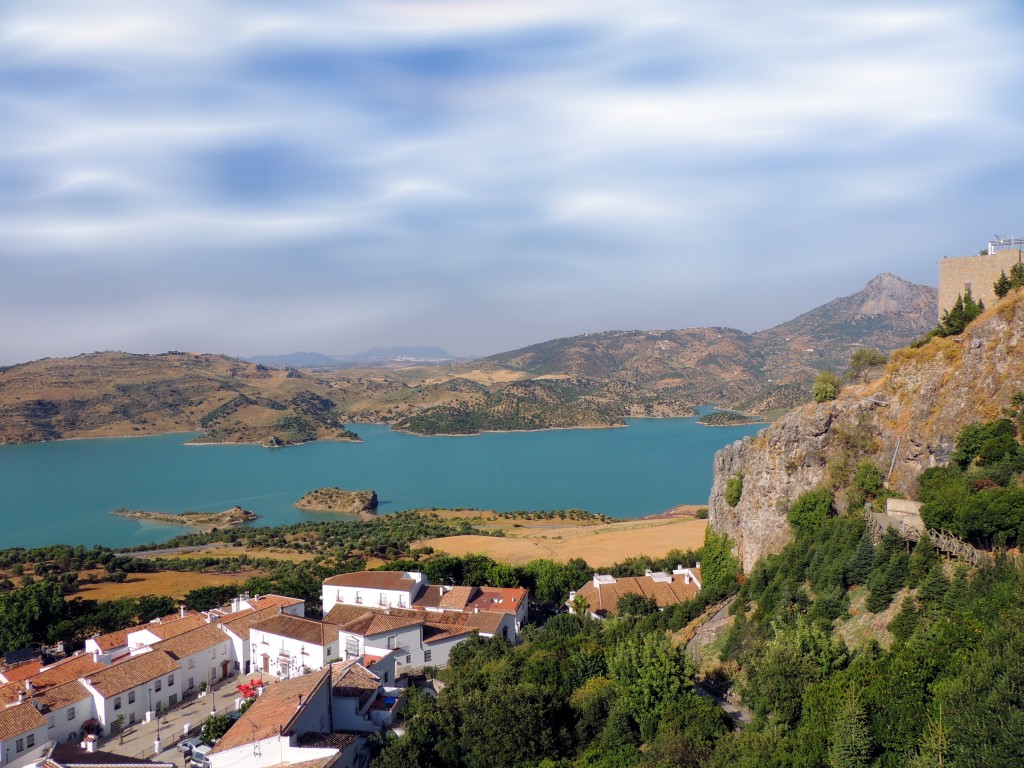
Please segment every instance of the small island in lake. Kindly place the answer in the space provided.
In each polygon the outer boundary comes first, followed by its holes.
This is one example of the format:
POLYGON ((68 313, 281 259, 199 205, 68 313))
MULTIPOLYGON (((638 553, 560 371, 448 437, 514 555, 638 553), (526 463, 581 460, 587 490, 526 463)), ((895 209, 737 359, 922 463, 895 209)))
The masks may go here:
POLYGON ((113 510, 111 514, 132 519, 147 522, 180 525, 205 530, 235 526, 258 519, 258 515, 248 510, 237 506, 221 512, 200 512, 188 511, 180 513, 173 513, 157 512, 120 508, 113 510))
POLYGON ((294 506, 300 509, 314 511, 357 514, 362 517, 373 516, 374 512, 378 505, 378 500, 376 492, 371 490, 355 491, 350 491, 333 487, 314 489, 303 496, 294 506))
POLYGON ((749 416, 741 412, 729 410, 719 410, 705 415, 698 419, 696 423, 707 426, 733 426, 762 423, 767 423, 766 419, 749 416))

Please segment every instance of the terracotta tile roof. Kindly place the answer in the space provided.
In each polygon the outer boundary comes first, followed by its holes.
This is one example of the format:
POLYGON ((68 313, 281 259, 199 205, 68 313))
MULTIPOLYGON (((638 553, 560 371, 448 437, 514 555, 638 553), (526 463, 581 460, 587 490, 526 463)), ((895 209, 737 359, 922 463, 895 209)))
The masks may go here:
POLYGON ((206 617, 198 613, 190 613, 183 617, 175 615, 172 619, 164 620, 159 623, 151 623, 135 628, 132 632, 147 630, 151 632, 162 640, 166 640, 188 632, 206 624, 206 617))
POLYGON ((0 709, 0 741, 11 739, 40 727, 46 727, 47 721, 36 709, 32 704, 26 703, 0 709))
POLYGON ((337 626, 313 620, 293 616, 286 614, 278 614, 251 627, 251 629, 324 647, 338 639, 337 626))
POLYGON ((216 744, 210 754, 218 753, 275 736, 286 731, 295 717, 309 700, 312 693, 321 685, 330 680, 331 672, 329 666, 309 674, 271 684, 265 688, 264 692, 216 744), (298 704, 300 695, 303 704, 298 704))
POLYGON ((270 607, 259 610, 245 609, 220 622, 221 626, 243 640, 248 641, 249 637, 249 631, 251 627, 277 615, 278 611, 277 607, 270 607))
POLYGON ((342 625, 373 612, 373 609, 360 605, 354 605, 336 604, 324 617, 323 622, 336 625, 342 625))
POLYGON ((337 696, 357 699, 358 704, 357 710, 362 709, 376 694, 380 687, 380 678, 368 670, 356 660, 351 660, 331 664, 332 693, 337 696))
POLYGON ((84 766, 138 766, 142 768, 153 768, 157 766, 164 768, 174 768, 173 763, 157 762, 103 751, 89 752, 71 744, 57 743, 53 748, 50 758, 42 764, 46 768, 58 768, 84 766))
POLYGON ((49 689, 80 678, 107 667, 102 662, 94 662, 91 654, 81 654, 61 660, 24 680, 0 686, 0 706, 17 701, 19 691, 25 689, 26 684, 30 682, 35 694, 43 693, 49 689))
POLYGON ((410 592, 419 582, 405 576, 405 572, 399 571, 363 571, 359 572, 341 574, 327 578, 323 583, 328 586, 341 586, 410 592))
POLYGON ((695 582, 685 583, 684 576, 673 574, 670 582, 657 581, 649 576, 616 578, 614 582, 602 583, 599 587, 594 585, 593 579, 577 590, 577 595, 581 595, 587 600, 590 612, 597 614, 613 615, 617 613, 618 602, 625 594, 634 594, 654 599, 660 609, 683 602, 696 596, 700 589, 695 582))
POLYGON ((153 651, 162 651, 168 653, 173 659, 178 660, 216 646, 221 643, 230 642, 228 635, 215 624, 205 624, 198 628, 164 641, 158 643, 152 646, 153 651))
POLYGON ((478 588, 469 586, 456 586, 444 591, 441 596, 439 602, 439 608, 446 609, 464 610, 473 597, 478 588))
POLYGON ((481 612, 486 611, 514 614, 528 599, 529 591, 524 588, 503 588, 481 587, 479 596, 467 605, 467 610, 479 609, 481 612))
MULTIPOLYGON (((278 763, 267 768, 329 768, 342 758, 342 753, 340 751, 334 754, 298 763, 278 763)), ((329 743, 330 739, 325 738, 331 736, 335 734, 327 734, 322 741, 312 741, 308 744, 302 744, 301 746, 312 748, 332 748, 341 749, 329 743)), ((322 734, 314 734, 318 737, 322 734)))
POLYGON ((39 672, 42 668, 42 664, 40 660, 36 659, 5 668, 0 672, 0 676, 8 683, 23 680, 39 672))
POLYGON ((273 607, 290 607, 295 605, 305 603, 302 599, 278 595, 264 595, 259 597, 248 600, 249 604, 256 610, 260 610, 273 607))
POLYGON ((393 615, 384 612, 370 611, 366 615, 336 628, 342 631, 367 637, 421 624, 425 621, 425 617, 422 613, 415 616, 407 616, 393 615))
POLYGON ((129 632, 136 631, 137 627, 119 630, 92 638, 102 651, 108 651, 127 646, 129 632))
POLYGON ((428 644, 438 642, 460 636, 469 635, 473 630, 467 627, 448 624, 425 623, 423 631, 423 643, 428 644))
POLYGON ((419 595, 413 602, 412 607, 419 610, 436 609, 440 608, 440 601, 443 593, 441 585, 428 585, 421 591, 419 595))
POLYGON ((89 679, 92 685, 103 697, 109 697, 126 691, 162 676, 180 669, 180 665, 168 654, 162 651, 155 650, 125 659, 91 675, 89 679))
POLYGON ((56 686, 50 687, 33 699, 42 702, 48 710, 52 712, 77 703, 91 697, 89 693, 79 681, 75 680, 56 686))
MULTIPOLYGON (((301 734, 297 739, 298 747, 315 748, 331 748, 343 750, 349 746, 367 735, 366 733, 349 731, 336 731, 328 734, 309 732, 301 734)), ((292 764, 292 768, 309 765, 308 763, 292 764)))

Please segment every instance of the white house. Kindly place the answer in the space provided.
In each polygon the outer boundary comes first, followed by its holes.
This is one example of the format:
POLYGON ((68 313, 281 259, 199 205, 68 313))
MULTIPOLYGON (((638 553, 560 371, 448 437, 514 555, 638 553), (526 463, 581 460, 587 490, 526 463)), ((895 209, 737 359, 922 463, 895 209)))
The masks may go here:
POLYGON ((335 732, 331 714, 332 708, 331 668, 327 667, 314 672, 270 685, 237 722, 217 743, 208 755, 212 768, 259 768, 263 766, 283 767, 306 763, 308 768, 355 768, 363 763, 361 749, 364 739, 363 733, 335 732))
POLYGON ((237 665, 232 656, 232 639, 218 624, 205 624, 198 628, 156 644, 152 648, 152 652, 162 651, 178 662, 181 670, 180 688, 182 696, 186 696, 198 690, 204 681, 210 686, 234 673, 237 665))
POLYGON ((336 605, 324 620, 337 624, 342 658, 346 660, 389 653, 394 655, 397 676, 419 670, 426 666, 447 666, 450 649, 476 632, 486 637, 514 634, 515 614, 446 611, 434 612, 394 609, 364 609, 357 606, 336 605))
POLYGON ((502 622, 498 633, 511 642, 518 642, 520 631, 527 621, 529 591, 523 587, 506 588, 438 585, 429 585, 424 588, 413 604, 414 609, 432 613, 456 612, 463 613, 491 613, 506 614, 512 616, 512 622, 502 622))
POLYGON ((167 652, 154 650, 134 656, 83 678, 82 682, 92 697, 95 716, 108 730, 120 715, 124 716, 126 726, 151 719, 152 714, 164 707, 175 706, 181 699, 181 667, 167 652))
POLYGON ((127 633, 127 645, 129 653, 134 654, 145 651, 155 644, 172 638, 198 628, 208 623, 209 619, 202 614, 193 612, 186 612, 183 607, 180 614, 159 618, 131 630, 127 633))
POLYGON ((24 702, 6 706, 0 710, 0 768, 18 768, 35 762, 44 757, 50 745, 47 735, 47 721, 31 703, 24 702))
POLYGON ((574 598, 581 595, 586 601, 588 614, 597 619, 617 614, 619 599, 630 594, 654 600, 660 610, 693 598, 702 589, 702 578, 699 562, 694 568, 678 566, 670 573, 646 571, 644 577, 615 577, 611 575, 595 573, 591 580, 577 590, 571 591, 567 604, 571 612, 575 612, 574 598))
POLYGON ((386 571, 364 571, 337 575, 324 580, 322 588, 323 611, 326 614, 337 604, 384 608, 390 607, 401 608, 410 608, 421 589, 427 582, 423 574, 416 572, 386 571))
POLYGON ((231 643, 231 654, 242 674, 248 674, 254 670, 252 655, 252 645, 250 641, 250 629, 255 626, 279 614, 279 609, 275 607, 269 607, 258 610, 245 609, 233 615, 226 617, 218 624, 227 635, 231 643))
POLYGON ((335 626, 326 623, 284 614, 278 614, 249 628, 250 657, 255 663, 257 670, 282 678, 289 678, 322 668, 330 660, 338 657, 338 634, 335 626))
POLYGON ((404 695, 404 689, 384 686, 381 677, 356 660, 336 662, 331 665, 332 723, 334 731, 357 731, 376 732, 391 725, 404 695))

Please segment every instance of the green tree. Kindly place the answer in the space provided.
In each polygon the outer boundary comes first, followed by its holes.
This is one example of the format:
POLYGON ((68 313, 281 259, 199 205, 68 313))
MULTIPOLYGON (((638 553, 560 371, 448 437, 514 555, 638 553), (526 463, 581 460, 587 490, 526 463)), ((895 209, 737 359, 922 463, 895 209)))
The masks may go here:
POLYGON ((701 562, 702 584, 704 590, 728 590, 735 584, 740 565, 738 560, 732 553, 734 543, 727 534, 717 532, 709 525, 705 530, 705 541, 701 553, 701 562))
POLYGON ((822 488, 803 493, 793 503, 787 516, 789 522, 798 532, 814 530, 822 525, 833 512, 833 496, 831 490, 822 488))
POLYGON ((845 697, 833 723, 829 748, 829 768, 867 768, 871 762, 871 735, 864 708, 855 689, 851 689, 850 693, 845 697))
POLYGON ((731 507, 735 507, 739 502, 742 496, 744 480, 743 473, 738 473, 727 479, 725 490, 724 497, 727 504, 731 507))
POLYGON ((888 360, 888 356, 880 350, 873 348, 862 348, 857 350, 851 355, 850 362, 850 373, 852 377, 857 377, 865 373, 870 369, 879 367, 885 365, 888 360))
POLYGON ((629 616, 636 617, 653 614, 659 610, 656 601, 652 598, 633 593, 628 593, 620 597, 617 604, 617 611, 618 615, 625 617, 629 616))
POLYGON ((1012 287, 1012 283, 1003 270, 993 285, 994 294, 999 298, 1003 298, 1008 294, 1012 287))
POLYGON ((812 387, 812 396, 815 402, 819 403, 828 401, 835 400, 841 389, 841 382, 838 376, 833 372, 829 370, 823 370, 818 374, 812 387))
POLYGON ((642 737, 648 739, 653 735, 656 724, 661 720, 673 700, 692 685, 687 670, 682 650, 674 646, 666 634, 655 632, 638 637, 629 637, 620 643, 610 654, 608 662, 610 677, 615 683, 623 709, 638 723, 642 737))

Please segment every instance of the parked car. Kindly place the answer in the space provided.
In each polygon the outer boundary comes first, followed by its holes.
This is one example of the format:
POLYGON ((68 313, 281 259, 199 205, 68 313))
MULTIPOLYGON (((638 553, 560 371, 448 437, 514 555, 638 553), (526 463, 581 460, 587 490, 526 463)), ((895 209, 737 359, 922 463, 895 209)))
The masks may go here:
POLYGON ((195 748, 204 744, 203 740, 199 737, 191 737, 181 741, 177 745, 177 749, 184 754, 185 757, 189 757, 195 748))
POLYGON ((190 761, 193 768, 211 768, 211 764, 208 756, 213 747, 204 743, 195 747, 191 752, 190 761))

